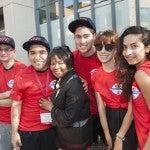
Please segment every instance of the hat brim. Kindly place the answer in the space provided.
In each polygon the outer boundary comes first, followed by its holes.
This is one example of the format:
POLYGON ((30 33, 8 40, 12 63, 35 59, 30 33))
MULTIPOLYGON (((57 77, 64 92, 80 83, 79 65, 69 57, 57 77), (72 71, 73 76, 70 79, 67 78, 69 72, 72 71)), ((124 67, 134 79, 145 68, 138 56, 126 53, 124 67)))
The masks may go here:
POLYGON ((83 20, 79 19, 79 20, 72 21, 68 26, 68 29, 73 33, 75 33, 76 28, 80 26, 85 26, 92 29, 96 32, 96 31, 90 23, 85 20, 83 20))
POLYGON ((35 45, 41 45, 45 46, 49 51, 50 49, 50 47, 46 46, 48 45, 41 41, 29 41, 27 43, 26 41, 23 45, 23 48, 27 51, 29 51, 30 46, 35 45))
POLYGON ((14 45, 11 44, 6 42, 0 42, 0 44, 3 44, 11 46, 14 50, 15 49, 14 45))

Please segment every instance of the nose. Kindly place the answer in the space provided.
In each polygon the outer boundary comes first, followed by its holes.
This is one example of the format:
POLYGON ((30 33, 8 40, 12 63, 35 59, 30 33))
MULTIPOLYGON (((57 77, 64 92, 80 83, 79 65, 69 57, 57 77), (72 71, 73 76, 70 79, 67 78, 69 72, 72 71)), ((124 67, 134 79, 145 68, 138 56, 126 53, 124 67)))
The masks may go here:
POLYGON ((126 49, 126 54, 128 55, 132 54, 132 50, 129 48, 126 49))
POLYGON ((101 52, 105 53, 104 52, 106 51, 104 46, 103 45, 101 52))
POLYGON ((35 59, 39 59, 40 58, 40 54, 38 53, 35 54, 35 59))
POLYGON ((54 66, 55 69, 59 68, 59 64, 57 62, 54 66))
POLYGON ((86 39, 83 37, 81 37, 81 43, 85 43, 86 39))

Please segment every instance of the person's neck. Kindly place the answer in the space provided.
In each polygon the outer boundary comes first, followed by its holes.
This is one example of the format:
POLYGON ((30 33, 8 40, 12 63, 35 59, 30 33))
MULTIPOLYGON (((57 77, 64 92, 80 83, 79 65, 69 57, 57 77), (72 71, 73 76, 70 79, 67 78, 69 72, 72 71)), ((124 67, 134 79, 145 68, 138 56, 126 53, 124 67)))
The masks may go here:
POLYGON ((15 61, 13 60, 15 59, 7 61, 2 62, 3 65, 5 69, 9 69, 13 66, 15 61))
POLYGON ((106 63, 102 63, 103 70, 105 70, 107 72, 111 72, 115 70, 116 68, 116 66, 114 60, 111 61, 106 63))
POLYGON ((94 47, 86 53, 82 53, 80 54, 84 57, 91 57, 96 53, 96 49, 94 47))
POLYGON ((43 67, 45 68, 39 69, 40 70, 35 69, 36 72, 41 73, 46 72, 48 69, 48 67, 43 67))

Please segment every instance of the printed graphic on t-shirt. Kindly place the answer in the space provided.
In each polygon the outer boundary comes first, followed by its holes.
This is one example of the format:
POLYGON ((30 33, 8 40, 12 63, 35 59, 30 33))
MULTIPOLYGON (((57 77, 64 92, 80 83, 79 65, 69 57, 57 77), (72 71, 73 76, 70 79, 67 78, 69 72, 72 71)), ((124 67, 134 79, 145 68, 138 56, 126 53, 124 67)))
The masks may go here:
POLYGON ((133 99, 137 99, 137 97, 142 93, 136 88, 138 87, 132 86, 132 91, 133 99))
POLYGON ((14 83, 14 80, 10 80, 10 82, 9 80, 7 84, 9 88, 12 88, 14 83))
POLYGON ((117 95, 121 95, 122 91, 122 90, 119 85, 120 84, 116 83, 111 87, 113 88, 110 88, 110 91, 113 91, 111 92, 117 95))
POLYGON ((91 76, 97 69, 96 68, 94 70, 93 68, 90 72, 91 76))
POLYGON ((56 80, 52 80, 49 85, 49 88, 50 86, 53 90, 55 88, 56 80))

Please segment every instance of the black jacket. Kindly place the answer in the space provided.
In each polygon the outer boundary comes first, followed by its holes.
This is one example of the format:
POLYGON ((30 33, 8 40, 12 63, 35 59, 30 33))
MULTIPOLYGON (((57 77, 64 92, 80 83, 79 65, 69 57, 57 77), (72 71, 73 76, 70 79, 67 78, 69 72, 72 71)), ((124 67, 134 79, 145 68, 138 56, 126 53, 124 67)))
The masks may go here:
POLYGON ((59 81, 59 85, 60 87, 55 90, 53 95, 52 96, 52 100, 54 104, 54 106, 51 112, 53 125, 59 127, 64 127, 71 126, 74 122, 83 120, 87 118, 89 118, 90 114, 89 105, 89 101, 88 97, 83 88, 83 85, 80 79, 76 74, 74 70, 72 69, 59 81))

